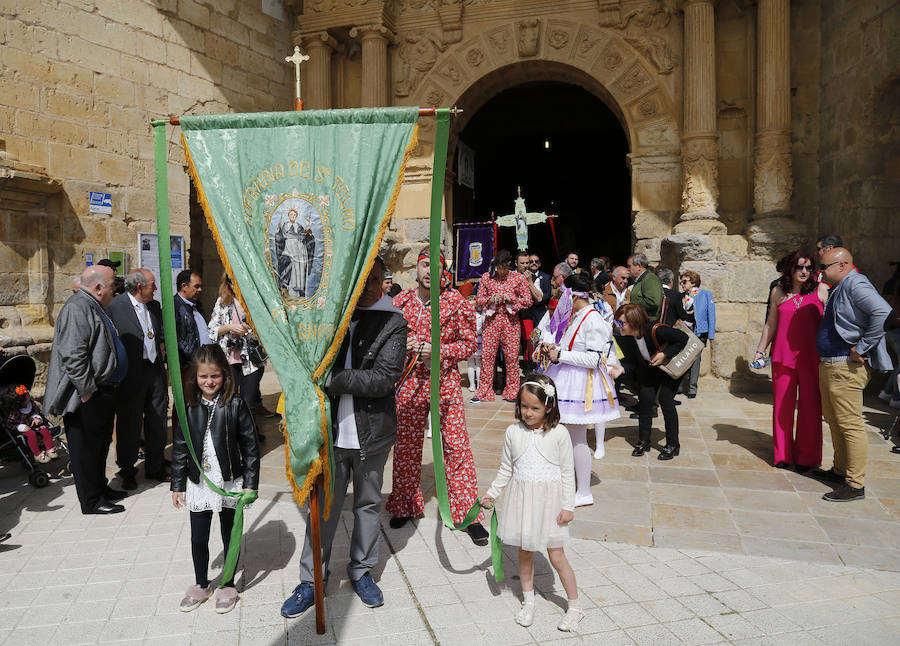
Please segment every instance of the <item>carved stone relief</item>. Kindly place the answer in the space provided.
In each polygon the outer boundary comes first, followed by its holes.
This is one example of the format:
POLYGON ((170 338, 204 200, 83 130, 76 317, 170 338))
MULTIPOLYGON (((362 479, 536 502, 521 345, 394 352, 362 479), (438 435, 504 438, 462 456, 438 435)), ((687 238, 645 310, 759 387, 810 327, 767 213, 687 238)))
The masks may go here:
POLYGON ((638 145, 644 147, 664 148, 677 146, 678 142, 678 135, 673 124, 667 120, 662 122, 655 122, 648 125, 641 126, 637 130, 638 145))
POLYGON ((626 70, 624 74, 617 79, 613 85, 614 93, 618 96, 630 97, 643 91, 650 87, 652 80, 649 74, 640 64, 636 62, 631 67, 626 70))
POLYGON ((557 28, 551 30, 548 39, 549 45, 555 49, 561 49, 566 47, 569 42, 569 33, 565 30, 557 28))
POLYGON ((575 40, 575 58, 582 60, 589 60, 599 52, 601 44, 604 42, 605 38, 602 34, 587 27, 582 27, 575 40))
POLYGON ((510 26, 502 26, 491 30, 486 33, 485 37, 488 44, 498 60, 507 59, 513 55, 512 42, 513 38, 510 26))
POLYGON ((473 47, 466 52, 466 62, 472 67, 479 67, 482 63, 484 59, 484 53, 481 49, 477 47, 473 47))
POLYGON ((701 217, 714 217, 718 204, 718 153, 716 138, 712 136, 684 140, 682 147, 683 179, 682 210, 684 214, 696 213, 701 217))
POLYGON ((657 36, 646 35, 642 36, 626 37, 625 41, 649 60, 656 68, 660 74, 668 74, 672 72, 676 63, 676 57, 664 39, 657 36))
POLYGON ((449 2, 441 2, 435 9, 441 24, 442 30, 442 39, 444 43, 448 44, 460 42, 463 36, 463 27, 462 23, 463 7, 463 3, 459 0, 449 2))
POLYGON ((454 85, 458 85, 464 81, 465 77, 462 66, 451 56, 437 67, 436 74, 449 84, 454 85))
POLYGON ((754 167, 754 207, 757 215, 789 212, 793 186, 791 144, 787 134, 777 133, 763 133, 757 136, 757 140, 754 167))
POLYGON ((516 22, 517 49, 519 57, 532 57, 538 54, 542 21, 539 19, 527 19, 516 22))
POLYGON ((443 103, 445 99, 444 95, 441 91, 436 89, 431 89, 425 96, 425 100, 427 105, 432 106, 439 106, 443 103))
POLYGON ((439 54, 447 49, 446 47, 435 34, 426 31, 410 32, 402 38, 397 51, 397 63, 395 74, 394 93, 399 97, 409 96, 415 89, 423 77, 430 71, 437 61, 439 54))
POLYGON ((652 6, 646 6, 632 9, 623 14, 620 6, 614 6, 619 3, 602 2, 601 13, 599 24, 602 27, 621 29, 626 29, 630 23, 649 29, 661 29, 667 26, 676 10, 676 0, 659 0, 652 6))

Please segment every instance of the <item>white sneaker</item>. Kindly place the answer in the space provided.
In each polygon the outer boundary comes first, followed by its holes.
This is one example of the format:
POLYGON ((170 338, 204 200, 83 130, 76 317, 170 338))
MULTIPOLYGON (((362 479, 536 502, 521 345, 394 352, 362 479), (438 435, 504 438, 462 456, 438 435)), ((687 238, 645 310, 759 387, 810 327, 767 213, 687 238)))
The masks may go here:
POLYGON ((516 623, 524 627, 528 627, 532 625, 535 611, 535 606, 533 602, 531 603, 523 603, 518 613, 516 614, 515 619, 516 623))
POLYGON ((49 463, 51 459, 44 450, 44 452, 42 452, 34 458, 36 462, 44 464, 49 463))
POLYGON ((558 630, 565 632, 575 632, 576 627, 585 616, 584 611, 579 608, 572 608, 570 607, 558 625, 558 630))

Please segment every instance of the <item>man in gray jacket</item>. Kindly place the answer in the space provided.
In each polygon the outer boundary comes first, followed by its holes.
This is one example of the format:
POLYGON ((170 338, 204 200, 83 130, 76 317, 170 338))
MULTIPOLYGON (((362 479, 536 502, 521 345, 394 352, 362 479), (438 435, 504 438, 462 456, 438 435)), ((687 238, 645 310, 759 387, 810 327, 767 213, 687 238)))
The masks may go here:
POLYGON ((833 485, 835 489, 822 497, 827 501, 840 502, 865 499, 864 481, 868 454, 866 426, 862 415, 863 391, 871 376, 871 370, 887 371, 893 368, 884 340, 884 325, 892 309, 866 277, 857 272, 848 249, 836 247, 824 252, 820 268, 825 282, 832 286, 816 341, 817 349, 820 357, 819 376, 823 415, 831 430, 834 452, 833 468, 813 472, 814 476, 833 485))
POLYGON ((46 412, 63 416, 76 490, 83 514, 109 514, 124 511, 124 506, 112 503, 128 494, 110 488, 104 472, 113 429, 115 390, 127 371, 127 359, 125 349, 105 308, 113 298, 114 272, 110 267, 98 265, 85 268, 80 278, 80 289, 71 296, 60 311, 56 321, 44 402, 46 412))
MULTIPOLYGON (((353 526, 348 571, 352 587, 367 607, 383 606, 383 595, 369 572, 378 562, 378 540, 380 529, 381 488, 386 461, 397 434, 395 386, 402 373, 406 356, 407 324, 401 311, 393 306, 390 298, 382 295, 384 263, 377 257, 357 305, 350 327, 335 361, 325 389, 332 400, 334 469, 334 490, 329 519, 322 522, 323 575, 327 582, 329 561, 336 530, 341 523, 341 513, 349 482, 353 483, 353 526)), ((307 532, 300 562, 300 583, 282 606, 281 615, 295 618, 314 604, 314 571, 309 516, 307 516, 307 532)))

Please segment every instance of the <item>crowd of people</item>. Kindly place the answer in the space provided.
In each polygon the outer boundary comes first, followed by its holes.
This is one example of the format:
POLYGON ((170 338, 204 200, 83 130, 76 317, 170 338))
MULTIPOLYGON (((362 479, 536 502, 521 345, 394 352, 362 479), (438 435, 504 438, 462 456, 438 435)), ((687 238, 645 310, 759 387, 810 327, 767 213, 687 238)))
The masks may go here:
MULTIPOLYGON (((534 619, 533 553, 545 547, 570 601, 559 630, 574 630, 582 616, 574 574, 563 549, 576 508, 594 503, 590 487, 592 459, 603 459, 606 423, 621 416, 620 402, 637 422, 632 456, 650 453, 653 419, 661 409, 666 439, 656 458, 669 461, 680 455, 677 395, 697 396, 702 351, 716 336, 715 298, 696 271, 652 268, 645 254, 633 253, 622 266, 598 256, 582 269, 577 252, 568 253, 547 275, 537 254, 500 251, 476 285, 430 284, 431 259, 425 248, 417 255, 415 286, 403 291, 376 257, 325 387, 333 406, 334 494, 327 520, 322 516, 322 574, 327 581, 332 548, 350 483, 353 521, 347 575, 365 606, 382 606, 385 597, 371 574, 377 564, 384 468, 393 449, 393 485, 385 507, 396 530, 425 513, 421 484, 423 438, 429 420, 431 355, 440 353, 440 412, 433 431, 441 436, 452 522, 460 526, 477 504, 489 509, 504 490, 499 535, 506 544, 518 546, 523 602, 515 621, 527 627, 534 619), (480 496, 467 426, 460 365, 468 360, 468 386, 474 406, 499 396, 514 405, 502 448, 500 472, 488 491, 480 496), (440 348, 431 347, 431 289, 440 291, 440 348), (588 439, 591 426, 595 437, 593 456, 588 439)), ((174 506, 189 509, 195 580, 180 603, 183 611, 193 610, 215 594, 216 612, 229 612, 239 599, 233 581, 214 591, 208 575, 211 518, 218 513, 227 552, 236 499, 223 494, 259 488, 261 436, 254 417, 275 415, 262 407, 259 389, 266 358, 226 275, 209 321, 197 308, 203 287, 200 275, 187 269, 176 277, 175 322, 189 424, 184 433, 174 421, 171 463, 166 460, 168 395, 161 311, 152 272, 137 268, 124 278, 124 292, 114 297, 114 266, 87 267, 57 319, 44 403, 47 413, 63 416, 77 495, 84 515, 123 512, 121 501, 135 488, 142 458, 145 481, 170 482, 174 506), (110 487, 105 468, 114 428, 121 490, 110 487), (199 462, 189 458, 188 437, 199 462)), ((867 449, 861 395, 874 370, 894 370, 885 345, 885 331, 894 319, 891 306, 854 266, 852 255, 834 235, 819 239, 815 255, 797 250, 779 261, 780 278, 773 282, 754 365, 773 364, 773 466, 794 469, 835 486, 824 500, 839 502, 863 499, 867 449), (822 470, 822 416, 832 432, 834 466, 822 470)), ((39 462, 56 456, 41 409, 19 388, 1 400, 39 462)), ((280 610, 284 617, 297 617, 315 603, 312 540, 308 522, 297 585, 280 610)), ((488 545, 483 510, 464 529, 476 546, 488 545)), ((882 395, 900 402, 896 371, 882 395)))

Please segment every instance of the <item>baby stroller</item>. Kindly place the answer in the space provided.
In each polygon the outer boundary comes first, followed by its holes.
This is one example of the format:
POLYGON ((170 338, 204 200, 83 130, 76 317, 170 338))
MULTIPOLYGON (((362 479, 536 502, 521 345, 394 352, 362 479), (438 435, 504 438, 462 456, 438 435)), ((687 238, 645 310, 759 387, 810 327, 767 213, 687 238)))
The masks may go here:
MULTIPOLYGON (((52 463, 47 463, 48 472, 35 462, 31 451, 28 447, 25 437, 14 428, 8 428, 5 424, 5 415, 0 423, 3 428, 0 434, 0 454, 6 459, 20 460, 29 471, 28 482, 38 488, 48 486, 51 476, 61 477, 69 474, 68 448, 60 438, 64 431, 59 425, 49 428, 51 437, 58 442, 65 453, 52 463)), ((36 364, 29 355, 17 355, 9 358, 0 365, 0 387, 12 384, 22 384, 30 390, 33 385, 36 372, 36 364)))

